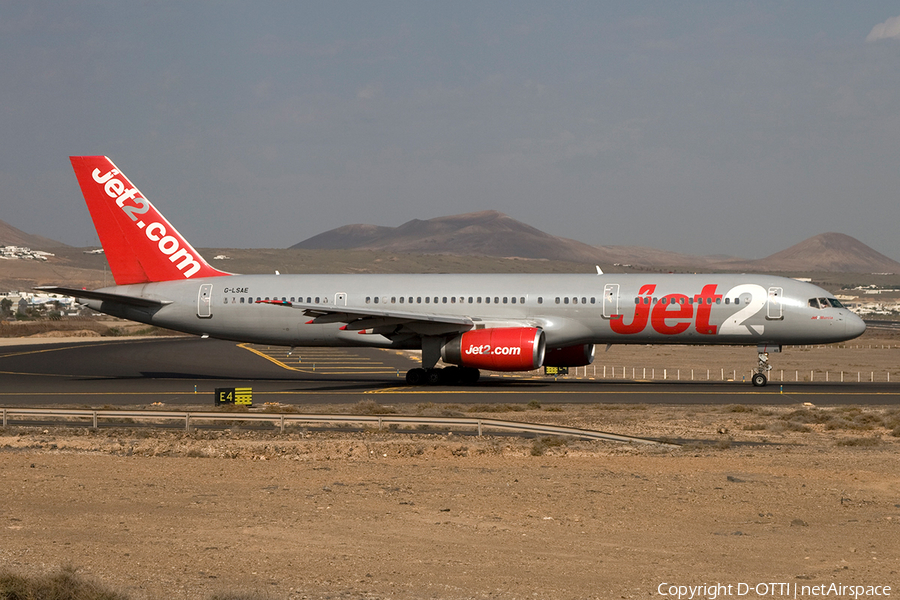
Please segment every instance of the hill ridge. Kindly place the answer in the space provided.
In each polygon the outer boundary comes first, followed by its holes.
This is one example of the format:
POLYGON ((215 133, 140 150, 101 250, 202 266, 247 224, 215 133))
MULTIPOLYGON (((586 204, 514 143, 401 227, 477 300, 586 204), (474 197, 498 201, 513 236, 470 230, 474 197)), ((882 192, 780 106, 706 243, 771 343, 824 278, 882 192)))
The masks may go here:
POLYGON ((479 255, 533 259, 560 260, 582 263, 626 265, 656 268, 670 268, 728 270, 854 272, 887 272, 900 273, 900 263, 878 252, 857 239, 842 233, 828 232, 814 236, 765 258, 756 260, 718 256, 695 256, 636 246, 592 246, 576 240, 554 236, 496 210, 486 210, 423 220, 413 219, 395 227, 360 224, 347 225, 324 232, 290 247, 296 249, 348 249, 430 254, 479 255))
POLYGON ((34 250, 44 250, 48 248, 57 248, 68 247, 64 243, 40 236, 27 233, 15 227, 4 221, 0 220, 0 246, 9 246, 7 245, 28 247, 34 250))

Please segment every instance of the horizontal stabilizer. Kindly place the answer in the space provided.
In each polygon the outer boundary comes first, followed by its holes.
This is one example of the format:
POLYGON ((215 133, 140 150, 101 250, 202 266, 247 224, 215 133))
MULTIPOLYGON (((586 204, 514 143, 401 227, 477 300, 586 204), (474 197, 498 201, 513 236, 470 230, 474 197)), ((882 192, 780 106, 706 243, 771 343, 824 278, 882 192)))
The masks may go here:
POLYGON ((54 293, 72 297, 79 299, 90 299, 134 306, 151 308, 156 307, 161 307, 172 303, 172 301, 166 300, 156 300, 152 299, 105 292, 93 291, 55 286, 40 286, 32 289, 47 293, 54 293))

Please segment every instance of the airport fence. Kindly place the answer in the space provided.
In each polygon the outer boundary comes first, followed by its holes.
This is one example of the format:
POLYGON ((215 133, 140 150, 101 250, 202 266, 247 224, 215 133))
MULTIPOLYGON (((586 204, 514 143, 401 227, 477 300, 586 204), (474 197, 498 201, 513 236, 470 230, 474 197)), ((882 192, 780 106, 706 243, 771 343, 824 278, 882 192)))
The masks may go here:
MULTIPOLYGON (((211 423, 252 424, 268 425, 284 433, 288 427, 311 425, 364 425, 375 426, 380 430, 401 427, 437 426, 452 429, 469 429, 481 436, 487 431, 503 431, 526 435, 550 435, 583 439, 670 446, 678 445, 649 439, 570 427, 484 418, 412 416, 394 415, 300 414, 294 413, 133 410, 52 409, 38 408, 2 408, 2 426, 46 426, 50 424, 79 425, 98 429, 102 424, 106 427, 128 427, 140 422, 146 426, 177 427, 188 431, 211 423)), ((434 433, 426 430, 412 429, 403 433, 434 433)))
MULTIPOLYGON (((766 374, 771 383, 813 382, 818 383, 900 383, 900 346, 891 344, 835 344, 833 345, 791 346, 785 351, 816 351, 824 365, 818 368, 774 368, 766 374), (844 369, 834 368, 834 364, 852 363, 865 363, 868 357, 851 354, 845 358, 831 351, 894 351, 891 355, 882 355, 870 369, 844 369), (892 368, 883 368, 887 364, 892 368)), ((567 375, 546 375, 542 369, 530 372, 536 377, 550 377, 595 380, 644 381, 680 381, 749 382, 755 371, 747 366, 755 363, 755 357, 751 348, 741 368, 719 366, 704 368, 690 366, 690 361, 682 361, 682 365, 665 365, 665 358, 647 366, 631 363, 628 357, 617 363, 599 360, 588 366, 569 367, 567 375)), ((772 363, 787 362, 789 354, 775 353, 769 356, 772 363)), ((607 355, 598 352, 597 359, 607 355)))
MULTIPOLYGON (((650 381, 686 381, 749 382, 755 372, 751 369, 690 369, 655 367, 642 367, 622 365, 590 365, 582 367, 570 367, 568 374, 559 376, 548 375, 548 377, 600 380, 650 381)), ((805 382, 888 383, 900 383, 900 370, 841 371, 785 369, 774 369, 766 374, 770 382, 786 383, 791 382, 805 382)), ((535 376, 543 376, 543 372, 535 371, 535 376)))

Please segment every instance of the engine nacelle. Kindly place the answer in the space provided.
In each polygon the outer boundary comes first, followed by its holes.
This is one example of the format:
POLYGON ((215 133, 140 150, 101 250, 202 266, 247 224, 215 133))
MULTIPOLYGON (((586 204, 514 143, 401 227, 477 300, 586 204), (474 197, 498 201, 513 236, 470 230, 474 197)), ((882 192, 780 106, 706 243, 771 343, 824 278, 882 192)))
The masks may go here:
POLYGON ((594 358, 594 344, 585 344, 559 348, 548 348, 546 351, 543 365, 554 367, 570 367, 585 366, 591 364, 594 358))
POLYGON ((543 363, 545 348, 545 340, 543 331, 536 328, 492 328, 468 331, 454 338, 444 345, 441 351, 441 356, 444 362, 461 366, 497 371, 524 371, 536 369, 543 363))

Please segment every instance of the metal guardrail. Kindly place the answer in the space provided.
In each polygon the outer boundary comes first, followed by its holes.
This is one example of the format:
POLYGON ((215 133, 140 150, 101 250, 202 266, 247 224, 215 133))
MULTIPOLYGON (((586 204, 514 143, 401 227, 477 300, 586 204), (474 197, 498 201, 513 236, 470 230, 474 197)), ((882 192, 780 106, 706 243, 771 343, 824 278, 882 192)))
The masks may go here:
MULTIPOLYGON (((91 419, 91 427, 97 429, 101 420, 113 420, 128 419, 149 421, 172 420, 183 421, 185 430, 189 431, 199 421, 237 422, 241 421, 270 422, 280 427, 282 433, 288 424, 334 423, 374 424, 380 429, 392 425, 440 425, 452 427, 477 428, 477 435, 482 436, 485 429, 493 429, 571 437, 583 439, 678 447, 678 444, 605 432, 560 426, 492 419, 461 417, 433 417, 390 415, 303 414, 287 413, 242 413, 194 411, 117 410, 66 409, 2 408, 2 426, 7 428, 12 418, 47 417, 60 419, 71 418, 91 419)), ((14 426, 28 426, 27 422, 15 422, 14 426)), ((116 423, 124 426, 128 424, 116 423)))

